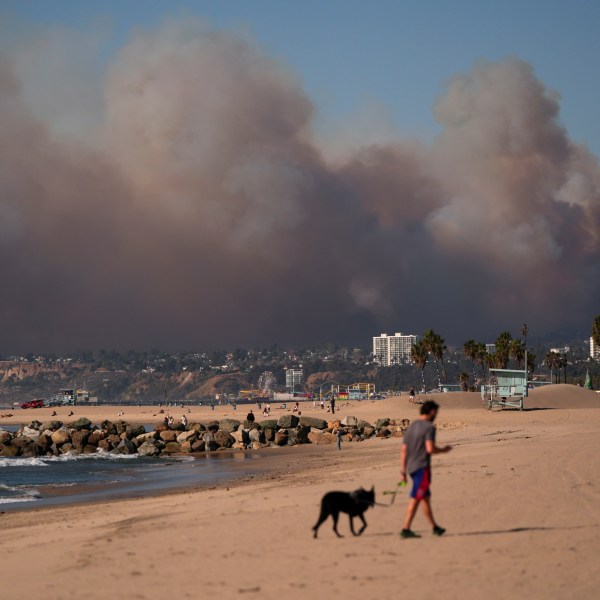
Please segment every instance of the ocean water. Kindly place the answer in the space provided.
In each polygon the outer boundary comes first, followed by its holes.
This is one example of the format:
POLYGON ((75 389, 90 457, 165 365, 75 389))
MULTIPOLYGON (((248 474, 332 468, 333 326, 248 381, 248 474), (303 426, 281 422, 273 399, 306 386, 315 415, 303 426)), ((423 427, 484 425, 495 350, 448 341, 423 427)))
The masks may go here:
POLYGON ((13 458, 0 458, 0 510, 15 510, 80 502, 140 496, 172 489, 216 484, 257 471, 259 465, 260 453, 217 453, 200 457, 162 458, 141 457, 137 455, 113 455, 101 451, 91 455, 64 455, 57 457, 13 458))

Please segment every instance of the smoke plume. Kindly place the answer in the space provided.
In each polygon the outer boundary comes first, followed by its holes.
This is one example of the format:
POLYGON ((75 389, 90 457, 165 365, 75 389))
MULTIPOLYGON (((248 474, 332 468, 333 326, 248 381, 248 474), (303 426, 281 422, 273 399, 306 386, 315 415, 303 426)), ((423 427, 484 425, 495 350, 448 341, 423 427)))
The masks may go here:
POLYGON ((572 141, 559 120, 559 99, 538 80, 529 65, 515 58, 479 65, 449 81, 433 109, 443 131, 430 145, 400 138, 357 146, 334 157, 320 141, 313 124, 316 109, 289 68, 270 58, 250 40, 233 32, 212 30, 200 22, 167 22, 155 31, 137 31, 93 85, 102 100, 67 75, 63 64, 47 92, 54 98, 77 94, 77 120, 58 114, 60 102, 46 112, 31 49, 25 42, 3 50, 0 60, 0 215, 2 351, 121 347, 202 348, 335 341, 368 344, 370 336, 384 330, 418 332, 431 326, 456 343, 470 337, 485 338, 528 321, 532 333, 569 327, 586 328, 600 296, 600 165, 587 148, 572 141))

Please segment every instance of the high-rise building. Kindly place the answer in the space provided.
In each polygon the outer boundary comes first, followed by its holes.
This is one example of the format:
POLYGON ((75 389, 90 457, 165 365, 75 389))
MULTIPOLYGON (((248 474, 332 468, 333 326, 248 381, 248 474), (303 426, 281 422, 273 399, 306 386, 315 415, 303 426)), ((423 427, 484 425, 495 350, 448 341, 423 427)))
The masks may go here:
POLYGON ((486 349, 486 353, 489 354, 494 354, 496 351, 496 344, 494 343, 487 343, 486 345, 485 343, 486 349))
POLYGON ((290 368, 291 369, 286 369, 286 388, 293 390, 297 387, 301 385, 303 381, 303 370, 290 368))
POLYGON ((417 342, 418 336, 414 335, 404 335, 400 332, 393 335, 388 335, 382 332, 381 336, 373 337, 373 354, 377 363, 383 366, 388 366, 410 362, 413 345, 417 342))
POLYGON ((590 357, 595 360, 599 360, 600 362, 600 344, 597 344, 592 336, 591 338, 590 336, 590 357))

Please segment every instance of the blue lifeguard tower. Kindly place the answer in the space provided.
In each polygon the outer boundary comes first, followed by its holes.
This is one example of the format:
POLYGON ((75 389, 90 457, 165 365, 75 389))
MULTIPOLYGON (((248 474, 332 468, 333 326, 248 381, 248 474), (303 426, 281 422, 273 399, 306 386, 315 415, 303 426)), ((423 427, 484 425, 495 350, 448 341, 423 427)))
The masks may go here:
POLYGON ((490 369, 490 384, 481 386, 481 394, 484 405, 490 410, 495 407, 503 408, 508 407, 523 410, 524 406, 524 400, 528 395, 528 391, 527 370, 497 369, 490 369))

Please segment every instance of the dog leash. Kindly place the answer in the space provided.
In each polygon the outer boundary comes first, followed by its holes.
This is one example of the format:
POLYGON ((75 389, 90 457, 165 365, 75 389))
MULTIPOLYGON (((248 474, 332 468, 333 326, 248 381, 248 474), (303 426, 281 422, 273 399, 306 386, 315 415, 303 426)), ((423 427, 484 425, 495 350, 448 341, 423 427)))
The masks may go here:
POLYGON ((398 482, 397 487, 395 490, 386 490, 381 493, 384 495, 391 495, 392 497, 389 505, 377 503, 376 501, 376 505, 386 507, 388 507, 395 503, 394 502, 397 494, 400 492, 400 488, 404 487, 408 484, 407 483, 406 481, 402 481, 398 482))

